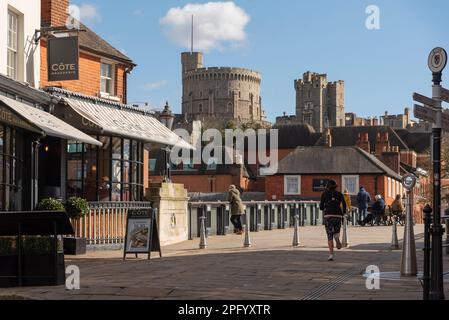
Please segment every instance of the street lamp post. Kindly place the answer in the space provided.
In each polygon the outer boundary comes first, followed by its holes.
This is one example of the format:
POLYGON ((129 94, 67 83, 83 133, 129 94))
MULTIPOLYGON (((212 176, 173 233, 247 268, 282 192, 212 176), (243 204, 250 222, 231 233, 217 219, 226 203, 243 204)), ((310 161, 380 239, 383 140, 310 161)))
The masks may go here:
MULTIPOLYGON (((162 113, 161 113, 159 118, 161 123, 165 126, 170 130, 172 130, 173 125, 174 121, 174 116, 172 112, 168 103, 167 101, 166 104, 162 113)), ((165 154, 165 168, 164 173, 166 182, 171 182, 170 162, 169 151, 170 153, 170 149, 167 145, 167 147, 163 149, 165 154)))
POLYGON ((431 278, 429 300, 444 300, 443 279, 442 243, 442 238, 444 230, 441 224, 441 187, 440 183, 441 179, 441 145, 442 123, 442 88, 441 84, 442 80, 442 72, 446 66, 447 60, 447 54, 445 50, 441 48, 435 48, 429 56, 429 67, 433 74, 433 99, 436 105, 436 122, 432 130, 433 148, 433 211, 434 217, 431 231, 432 239, 432 246, 431 251, 432 255, 431 270, 431 278))

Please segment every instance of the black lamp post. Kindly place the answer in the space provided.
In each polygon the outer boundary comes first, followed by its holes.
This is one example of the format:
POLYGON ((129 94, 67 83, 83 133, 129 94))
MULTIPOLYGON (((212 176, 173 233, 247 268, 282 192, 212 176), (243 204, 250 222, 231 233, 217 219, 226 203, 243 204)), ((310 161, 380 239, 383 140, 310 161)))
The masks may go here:
MULTIPOLYGON (((174 121, 174 116, 172 112, 168 103, 167 101, 166 104, 162 113, 161 113, 159 118, 161 123, 165 126, 170 130, 172 130, 173 125, 174 121)), ((166 167, 164 173, 166 182, 171 182, 170 164, 169 159, 170 159, 169 155, 170 149, 167 145, 167 147, 163 149, 165 153, 165 165, 166 167)))

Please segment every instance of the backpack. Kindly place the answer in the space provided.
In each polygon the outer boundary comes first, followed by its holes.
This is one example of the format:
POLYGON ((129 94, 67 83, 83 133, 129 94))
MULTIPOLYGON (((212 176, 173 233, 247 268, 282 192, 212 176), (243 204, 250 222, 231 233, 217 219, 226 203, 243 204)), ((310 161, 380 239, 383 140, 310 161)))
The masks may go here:
POLYGON ((325 210, 325 213, 334 214, 342 214, 342 210, 340 205, 341 201, 341 197, 338 192, 334 192, 328 191, 325 197, 325 202, 324 206, 325 210))

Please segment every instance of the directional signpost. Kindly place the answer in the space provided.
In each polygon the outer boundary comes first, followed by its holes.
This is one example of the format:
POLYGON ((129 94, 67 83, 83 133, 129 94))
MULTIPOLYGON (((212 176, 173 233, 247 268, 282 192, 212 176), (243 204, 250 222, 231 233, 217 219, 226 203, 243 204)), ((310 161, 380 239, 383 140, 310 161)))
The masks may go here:
POLYGON ((442 48, 434 48, 430 54, 428 61, 429 68, 433 74, 433 97, 431 98, 415 93, 412 98, 423 105, 415 105, 414 113, 415 117, 435 124, 432 131, 433 147, 433 209, 434 217, 431 231, 432 237, 431 275, 429 299, 434 300, 444 300, 443 275, 442 246, 442 238, 444 230, 441 224, 441 145, 441 136, 442 130, 449 131, 449 115, 443 112, 442 101, 449 102, 449 90, 442 88, 441 84, 442 80, 442 72, 445 68, 447 63, 447 52, 442 48))

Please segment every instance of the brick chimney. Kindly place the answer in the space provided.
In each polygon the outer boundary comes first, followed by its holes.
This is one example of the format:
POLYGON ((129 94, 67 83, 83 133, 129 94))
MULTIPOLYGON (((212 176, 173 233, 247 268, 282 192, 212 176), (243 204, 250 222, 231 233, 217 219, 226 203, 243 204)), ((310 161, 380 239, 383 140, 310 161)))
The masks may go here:
POLYGON ((383 133, 378 132, 377 135, 376 145, 375 150, 375 155, 380 158, 383 152, 390 150, 390 147, 389 136, 388 132, 381 132, 383 133))
POLYGON ((399 147, 395 146, 393 147, 388 147, 385 152, 383 152, 379 159, 386 165, 395 172, 395 173, 400 174, 400 156, 399 147))
POLYGON ((65 26, 67 21, 68 13, 68 9, 70 0, 41 0, 41 26, 46 27, 52 26, 53 27, 58 27, 65 26))
POLYGON ((363 150, 364 150, 369 153, 371 152, 371 151, 368 133, 358 134, 357 147, 358 147, 363 150))

